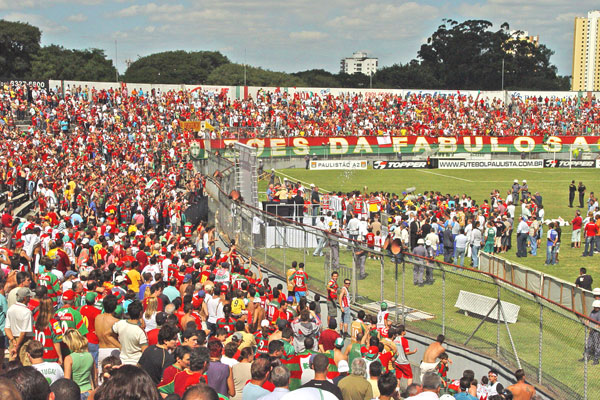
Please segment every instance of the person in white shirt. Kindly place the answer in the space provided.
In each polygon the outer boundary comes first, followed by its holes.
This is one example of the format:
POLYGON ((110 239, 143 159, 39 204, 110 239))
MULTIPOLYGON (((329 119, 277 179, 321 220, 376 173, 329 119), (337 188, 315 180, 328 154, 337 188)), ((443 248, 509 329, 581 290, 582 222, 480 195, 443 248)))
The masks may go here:
POLYGON ((48 362, 43 360, 43 355, 44 349, 42 343, 36 340, 32 340, 27 344, 26 351, 27 355, 31 363, 32 367, 39 371, 44 376, 50 385, 59 379, 64 378, 64 372, 60 365, 56 362, 48 362))
POLYGON ((5 329, 5 333, 9 341, 10 360, 14 360, 18 357, 23 361, 25 358, 25 345, 33 336, 33 320, 32 313, 26 305, 34 294, 28 287, 19 287, 16 293, 16 302, 9 307, 6 313, 5 329))
POLYGON ((128 306, 129 319, 116 322, 112 327, 112 331, 118 335, 118 339, 121 346, 121 350, 120 357, 123 363, 133 365, 137 364, 144 350, 148 347, 148 343, 145 331, 141 328, 141 324, 140 320, 142 316, 143 308, 142 303, 136 300, 128 306))

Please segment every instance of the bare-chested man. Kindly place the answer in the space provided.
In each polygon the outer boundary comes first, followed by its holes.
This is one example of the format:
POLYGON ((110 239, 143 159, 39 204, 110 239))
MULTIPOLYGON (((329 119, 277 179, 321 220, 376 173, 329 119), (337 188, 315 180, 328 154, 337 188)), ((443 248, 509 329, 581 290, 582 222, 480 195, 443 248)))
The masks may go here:
POLYGON ((514 374, 517 381, 514 385, 512 385, 507 388, 513 395, 513 400, 531 400, 535 394, 535 390, 533 386, 529 384, 525 383, 525 374, 523 369, 518 369, 514 374))
POLYGON ((103 359, 111 355, 115 351, 119 352, 121 345, 118 340, 118 336, 112 331, 112 326, 119 321, 113 314, 115 312, 117 305, 117 298, 113 295, 109 293, 103 300, 104 313, 98 315, 95 320, 95 329, 99 344, 99 353, 98 362, 100 366, 103 359))
POLYGON ((421 373, 421 382, 423 377, 426 372, 434 372, 437 365, 437 360, 441 354, 445 352, 446 350, 442 345, 445 339, 445 336, 440 334, 437 337, 436 341, 429 345, 424 354, 423 359, 420 365, 421 373))

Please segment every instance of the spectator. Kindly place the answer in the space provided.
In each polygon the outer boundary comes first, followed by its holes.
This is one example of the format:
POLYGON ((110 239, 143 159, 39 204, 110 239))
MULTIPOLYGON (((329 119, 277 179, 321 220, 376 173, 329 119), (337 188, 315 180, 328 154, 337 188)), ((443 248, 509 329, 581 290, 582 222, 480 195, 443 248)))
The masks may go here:
POLYGON ((4 377, 14 383, 19 391, 23 400, 50 400, 50 387, 45 377, 36 369, 30 366, 25 366, 10 370, 4 374, 4 377))
POLYGON ((111 376, 106 382, 102 384, 94 394, 94 400, 113 400, 117 399, 140 400, 160 400, 161 397, 154 383, 148 374, 139 367, 132 365, 125 365, 113 371, 111 376))
POLYGON ((256 400, 263 396, 268 395, 270 392, 262 387, 269 378, 271 370, 271 364, 269 360, 264 358, 258 358, 253 361, 251 369, 251 380, 244 386, 243 391, 242 400, 256 400))
POLYGON ((64 372, 60 365, 56 362, 48 362, 43 360, 43 353, 44 351, 42 343, 36 340, 32 340, 27 344, 26 351, 29 358, 31 365, 43 375, 51 386, 56 381, 64 377, 64 372))
POLYGON ((367 372, 366 369, 366 364, 365 360, 361 358, 357 358, 352 363, 351 370, 351 374, 338 382, 338 386, 342 393, 343 400, 356 400, 373 399, 373 395, 372 386, 365 377, 367 372))
POLYGON ((164 370, 175 362, 175 358, 172 353, 176 349, 177 343, 177 328, 167 324, 162 327, 158 335, 158 344, 149 346, 143 351, 138 363, 140 367, 144 369, 157 385, 161 382, 164 370))
MULTIPOLYGON (((314 378, 300 387, 311 387, 330 392, 340 400, 343 400, 342 392, 338 386, 327 379, 327 374, 330 365, 328 357, 323 354, 317 354, 312 357, 311 367, 314 371, 314 378)), ((339 364, 338 369, 339 371, 339 364)))
POLYGON ((78 384, 82 393, 89 395, 93 389, 97 388, 97 378, 96 367, 92 355, 88 351, 87 345, 88 345, 87 339, 76 330, 71 328, 66 331, 63 338, 64 343, 68 346, 70 354, 65 357, 64 362, 65 378, 71 379, 78 384))
POLYGON ((112 331, 118 336, 118 340, 121 345, 121 351, 120 356, 124 364, 137 364, 147 346, 147 340, 145 332, 139 325, 142 312, 142 305, 139 301, 135 301, 129 305, 128 310, 129 318, 126 320, 121 320, 115 323, 112 327, 112 331))
POLYGON ((74 381, 64 378, 62 378, 55 381, 50 385, 50 389, 54 396, 56 400, 81 400, 81 391, 78 385, 74 381))

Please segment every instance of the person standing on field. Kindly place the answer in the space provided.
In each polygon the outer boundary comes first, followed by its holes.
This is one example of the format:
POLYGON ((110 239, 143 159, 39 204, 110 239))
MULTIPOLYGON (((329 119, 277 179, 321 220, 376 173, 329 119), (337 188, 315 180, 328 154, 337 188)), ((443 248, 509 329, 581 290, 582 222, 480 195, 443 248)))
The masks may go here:
POLYGON ((580 181, 577 189, 579 196, 579 208, 583 208, 584 206, 584 200, 586 188, 584 184, 581 182, 580 181))
POLYGON ((569 186, 569 207, 572 208, 573 208, 573 203, 575 198, 575 194, 577 190, 577 188, 573 179, 571 183, 569 186))

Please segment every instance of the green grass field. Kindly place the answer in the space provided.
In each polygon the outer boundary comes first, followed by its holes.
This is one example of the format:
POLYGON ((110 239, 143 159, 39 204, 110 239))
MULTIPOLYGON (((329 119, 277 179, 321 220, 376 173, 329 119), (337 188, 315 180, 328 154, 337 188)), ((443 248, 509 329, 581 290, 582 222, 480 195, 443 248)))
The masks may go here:
MULTIPOLYGON (((600 191, 600 170, 591 169, 483 170, 376 170, 354 171, 308 171, 300 168, 276 171, 289 179, 299 180, 306 185, 313 183, 326 191, 346 191, 362 189, 366 185, 369 191, 385 191, 399 193, 413 185, 418 193, 430 190, 453 194, 465 193, 481 203, 493 189, 498 189, 502 195, 508 190, 514 179, 527 179, 531 191, 542 194, 547 218, 562 217, 570 222, 576 208, 568 208, 568 186, 571 180, 582 181, 587 186, 586 199, 591 191, 600 191)), ((544 316, 542 364, 546 384, 554 378, 572 390, 571 395, 578 399, 583 393, 583 364, 576 361, 581 357, 584 340, 584 331, 581 325, 546 308, 544 316)), ((447 273, 445 289, 446 303, 445 323, 449 340, 458 344, 463 344, 482 319, 472 316, 466 316, 453 307, 461 289, 495 297, 498 289, 491 282, 479 281, 475 275, 447 273)), ((539 306, 515 294, 503 289, 501 299, 521 306, 518 322, 509 326, 518 352, 531 381, 537 381, 536 370, 539 357, 539 306)), ((584 266, 600 282, 600 266, 591 259, 580 257, 583 250, 570 248, 571 227, 563 227, 562 243, 559 266, 544 267, 545 247, 539 250, 537 256, 520 259, 515 256, 516 242, 513 236, 513 250, 503 256, 510 260, 572 282, 577 278, 579 267, 584 266)), ((440 272, 435 273, 436 282, 432 285, 421 288, 412 285, 412 266, 407 263, 405 293, 407 305, 432 314, 433 318, 409 324, 409 328, 433 335, 441 332, 442 286, 440 272)), ((256 249, 255 257, 260 260, 265 257, 267 265, 275 266, 281 273, 292 260, 305 261, 315 288, 324 291, 325 276, 322 258, 312 256, 312 249, 269 249, 265 255, 263 249, 256 249)), ((394 300, 394 269, 390 261, 386 261, 383 280, 379 260, 368 260, 366 269, 370 276, 365 280, 359 281, 357 293, 371 300, 379 300, 382 279, 384 282, 384 300, 394 300)), ((494 321, 486 321, 468 346, 495 357, 497 326, 494 321)), ((507 331, 502 324, 500 331, 501 359, 515 366, 507 331)), ((600 397, 600 368, 590 365, 589 394, 594 398, 600 397)), ((340 264, 352 266, 350 251, 340 250, 340 264)), ((259 183, 259 191, 264 192, 267 186, 265 181, 259 183)), ((520 216, 520 207, 515 214, 520 216)))
MULTIPOLYGON (((584 182, 587 188, 585 199, 591 192, 600 193, 600 169, 533 169, 473 170, 378 170, 336 171, 313 171, 302 169, 288 169, 276 171, 289 179, 299 180, 307 185, 312 183, 327 191, 340 191, 361 190, 366 185, 369 191, 382 191, 400 193, 408 187, 415 187, 418 194, 427 191, 439 191, 444 193, 469 195, 480 204, 489 197, 491 190, 498 189, 504 198, 514 179, 522 180, 526 179, 532 193, 539 192, 542 196, 547 219, 561 217, 570 222, 577 208, 568 208, 568 186, 572 180, 584 182)), ((571 282, 578 276, 579 267, 585 267, 600 286, 600 264, 589 258, 581 258, 583 250, 570 248, 571 229, 569 225, 562 229, 562 241, 558 266, 544 266, 545 256, 545 246, 543 241, 536 257, 530 256, 526 259, 516 258, 516 235, 513 234, 513 249, 502 256, 512 261, 571 282)), ((258 190, 263 193, 266 189, 266 181, 260 181, 258 190)), ((520 207, 516 208, 516 216, 520 215, 520 207)), ((583 217, 588 209, 581 209, 583 217)), ((575 206, 579 203, 576 197, 575 206)))

